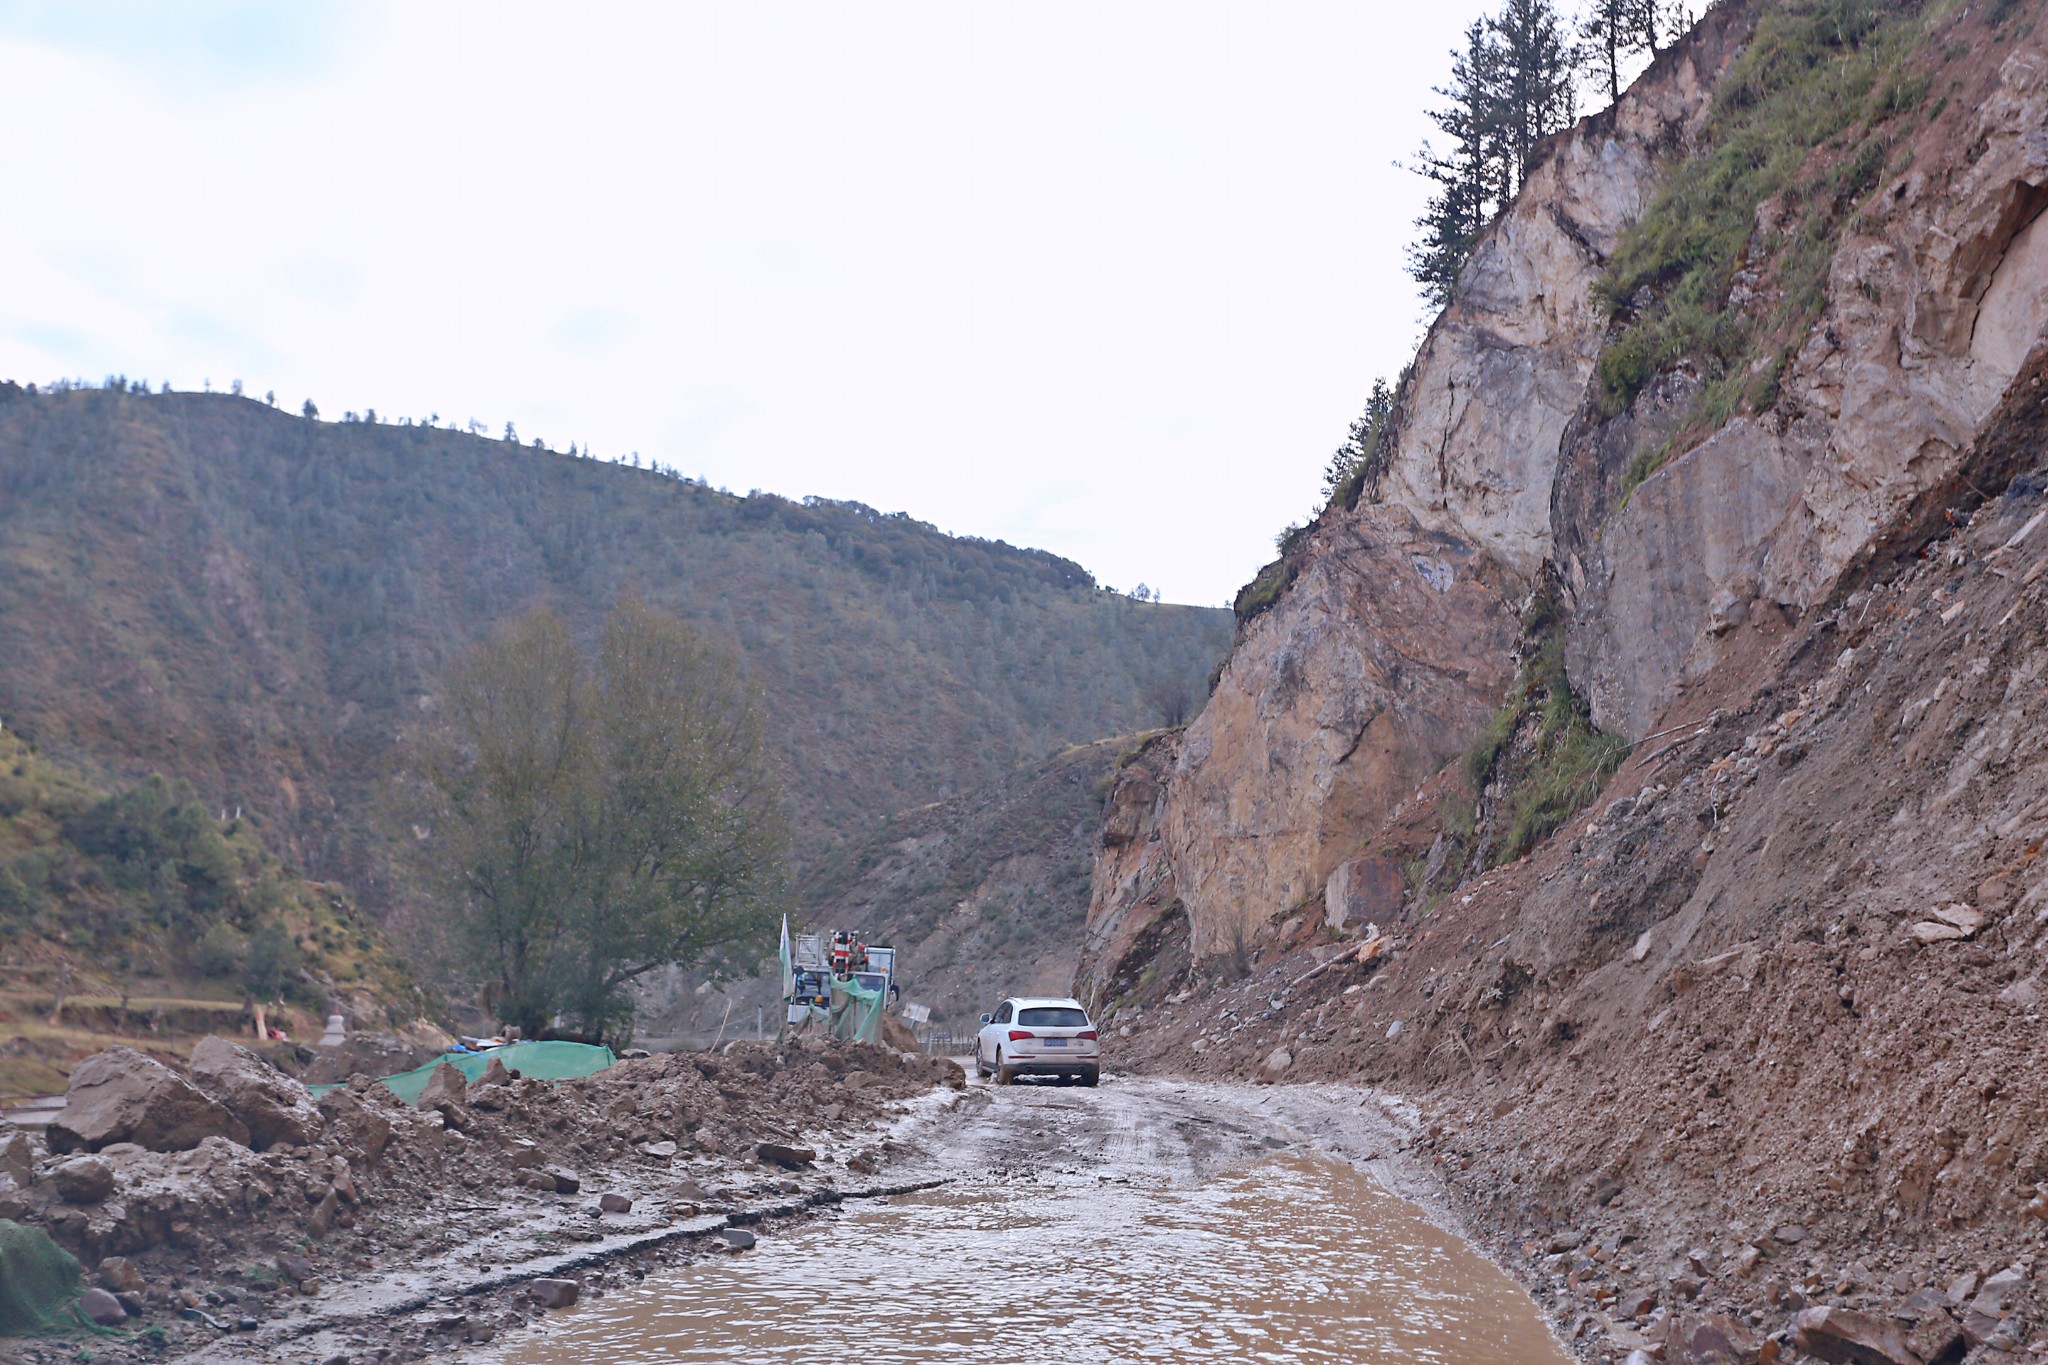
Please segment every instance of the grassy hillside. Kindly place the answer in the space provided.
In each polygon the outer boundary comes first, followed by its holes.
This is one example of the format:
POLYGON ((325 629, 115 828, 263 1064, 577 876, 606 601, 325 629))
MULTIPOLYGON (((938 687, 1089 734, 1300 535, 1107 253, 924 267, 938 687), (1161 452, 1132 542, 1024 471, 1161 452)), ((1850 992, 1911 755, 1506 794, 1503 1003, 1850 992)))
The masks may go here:
POLYGON ((69 1062, 116 1040, 171 1053, 205 1032, 238 1032, 250 1001, 271 1002, 271 1018, 302 1039, 337 1005, 361 1028, 408 1022, 420 1011, 420 997, 411 977, 338 887, 299 880, 274 857, 248 818, 200 805, 188 788, 154 777, 118 791, 101 790, 51 762, 14 734, 0 732, 0 1033, 0 1098, 61 1090, 69 1062))
POLYGON ((1070 991, 1089 901, 1093 859, 1105 800, 1119 763, 1139 741, 1126 738, 1079 745, 982 788, 899 816, 822 866, 805 890, 805 922, 813 927, 865 929, 871 941, 895 944, 903 953, 898 976, 905 999, 933 1006, 933 1024, 965 1037, 977 1015, 1011 992, 1065 995, 1070 991))
MULTIPOLYGON (((813 861, 795 891, 792 930, 864 930, 868 941, 896 946, 901 1001, 932 1006, 931 1027, 967 1037, 977 1014, 1008 993, 1066 994, 1071 988, 1085 919, 1103 806, 1119 764, 1141 741, 1125 736, 1065 748, 975 789, 898 813, 813 861)), ((638 1022, 644 1037, 689 1039, 701 1046, 718 1037, 772 1035, 782 1017, 773 955, 759 976, 733 983, 706 982, 702 973, 675 973, 651 986, 638 1022)))
POLYGON ((245 809, 311 875, 349 880, 372 903, 401 912, 414 908, 405 888, 382 879, 388 835, 375 816, 376 785, 406 724, 429 713, 442 664, 507 615, 546 599, 584 631, 629 587, 737 648, 765 697, 804 860, 817 860, 888 815, 982 785, 1057 748, 1150 724, 1142 698, 1163 679, 1195 696, 1229 640, 1226 613, 1137 602, 1099 590, 1081 567, 1042 552, 947 536, 911 519, 855 505, 727 495, 677 478, 428 427, 311 421, 228 395, 144 395, 108 387, 0 400, 0 719, 55 753, 88 758, 135 778, 155 770, 189 783, 206 804, 245 809))

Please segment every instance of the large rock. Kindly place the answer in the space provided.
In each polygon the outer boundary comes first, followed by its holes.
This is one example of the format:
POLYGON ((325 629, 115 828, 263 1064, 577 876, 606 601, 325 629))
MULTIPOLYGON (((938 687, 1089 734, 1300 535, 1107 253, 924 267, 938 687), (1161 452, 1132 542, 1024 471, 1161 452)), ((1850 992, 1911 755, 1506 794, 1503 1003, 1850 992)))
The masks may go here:
POLYGON ((1332 929, 1340 932, 1359 928, 1368 923, 1386 924, 1401 914, 1407 890, 1400 866, 1393 858, 1375 854, 1351 859, 1339 865, 1331 875, 1325 887, 1325 922, 1332 929))
POLYGON ((1896 1320, 1837 1307, 1822 1306, 1803 1309, 1794 1322, 1795 1341, 1800 1350, 1834 1365, 1924 1365, 1919 1356, 1913 1351, 1904 1325, 1896 1320))
POLYGON ((334 1090, 324 1093, 317 1102, 316 1109, 324 1121, 326 1137, 346 1152, 351 1162, 365 1169, 374 1166, 390 1141, 393 1129, 390 1120, 347 1090, 334 1090))
POLYGON ((542 1307, 550 1309, 565 1308, 576 1304, 580 1296, 580 1284, 574 1280, 551 1278, 539 1278, 529 1284, 529 1293, 542 1307))
POLYGON ((209 1036, 194 1047, 190 1063, 191 1076, 198 1087, 220 1102, 249 1129, 250 1144, 256 1151, 279 1145, 296 1146, 312 1143, 323 1128, 322 1118, 305 1086, 274 1068, 249 1049, 217 1036, 209 1036))
POLYGON ((114 1047, 84 1060, 71 1075, 65 1106, 45 1132, 52 1152, 96 1151, 115 1142, 132 1142, 154 1151, 186 1150, 215 1135, 246 1145, 249 1129, 226 1108, 170 1068, 130 1048, 114 1047))
POLYGON ((787 1169, 800 1169, 810 1166, 816 1159, 816 1151, 811 1148, 769 1141, 757 1143, 756 1152, 760 1161, 787 1169))
POLYGON ((79 1311, 94 1324, 105 1327, 119 1326, 124 1323, 128 1316, 127 1310, 113 1293, 99 1288, 90 1288, 85 1291, 78 1304, 79 1311))
POLYGON ((1674 1326, 1667 1341, 1666 1358, 1670 1365, 1755 1365, 1761 1346, 1756 1334, 1742 1322, 1726 1314, 1711 1313, 1682 1317, 1674 1326))
POLYGON ((422 1111, 436 1111, 448 1115, 451 1111, 460 1112, 466 1100, 468 1084, 462 1072, 452 1064, 444 1061, 434 1069, 416 1102, 416 1108, 422 1111))
POLYGON ((115 1171, 109 1160, 93 1155, 77 1155, 56 1164, 49 1173, 59 1195, 68 1203, 83 1205, 100 1203, 111 1195, 115 1187, 115 1171))
POLYGON ((0 1124, 0 1176, 9 1176, 22 1188, 32 1183, 35 1161, 35 1148, 27 1133, 0 1124))

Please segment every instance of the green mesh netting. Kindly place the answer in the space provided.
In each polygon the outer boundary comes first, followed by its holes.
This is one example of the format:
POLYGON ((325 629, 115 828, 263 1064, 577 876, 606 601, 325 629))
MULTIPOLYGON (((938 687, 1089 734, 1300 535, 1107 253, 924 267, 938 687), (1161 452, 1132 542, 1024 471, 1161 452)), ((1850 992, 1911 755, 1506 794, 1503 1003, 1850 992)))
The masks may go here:
POLYGON ((865 1044, 879 1041, 881 1023, 884 1011, 885 993, 882 989, 866 987, 859 979, 834 979, 830 983, 830 1015, 832 1036, 865 1044))
POLYGON ((74 1307, 83 1290, 79 1261, 60 1247, 41 1228, 29 1228, 7 1220, 0 1220, 0 1336, 19 1336, 87 1326, 74 1307))
POLYGON ((495 1056, 508 1070, 517 1070, 521 1075, 554 1081, 590 1075, 613 1065, 617 1059, 608 1047, 557 1041, 516 1042, 487 1052, 447 1054, 419 1068, 383 1078, 383 1084, 405 1102, 415 1103, 435 1069, 444 1062, 455 1066, 471 1083, 481 1077, 495 1056))

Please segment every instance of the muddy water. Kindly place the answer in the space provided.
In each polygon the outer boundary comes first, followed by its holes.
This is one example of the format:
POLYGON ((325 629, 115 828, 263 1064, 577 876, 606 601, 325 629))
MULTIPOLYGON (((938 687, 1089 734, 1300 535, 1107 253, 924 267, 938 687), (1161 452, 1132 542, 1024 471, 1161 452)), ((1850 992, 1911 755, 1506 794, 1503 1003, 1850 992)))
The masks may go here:
POLYGON ((851 1206, 827 1218, 763 1238, 756 1251, 669 1269, 556 1317, 503 1352, 507 1365, 552 1365, 556 1362, 810 1362, 842 1356, 867 1362, 1345 1362, 1360 1365, 1550 1365, 1566 1361, 1526 1296, 1489 1262, 1348 1164, 1286 1153, 1189 1181, 1137 1170, 1070 1169, 960 1182, 940 1190, 851 1206))

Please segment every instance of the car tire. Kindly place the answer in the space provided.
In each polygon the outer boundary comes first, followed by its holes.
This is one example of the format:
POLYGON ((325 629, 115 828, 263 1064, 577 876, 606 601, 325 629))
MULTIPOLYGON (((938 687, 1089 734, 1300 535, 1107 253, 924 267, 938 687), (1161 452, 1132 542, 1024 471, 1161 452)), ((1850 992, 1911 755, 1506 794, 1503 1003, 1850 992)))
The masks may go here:
POLYGON ((1017 1074, 1014 1069, 1004 1064, 1002 1051, 998 1047, 994 1065, 994 1071, 995 1083, 1000 1086, 1009 1086, 1013 1084, 1017 1074))
POLYGON ((980 1048, 979 1042, 977 1042, 974 1053, 974 1073, 977 1078, 985 1078, 988 1073, 980 1048))
POLYGON ((1099 1068, 1083 1072, 1080 1078, 1083 1086, 1091 1088, 1097 1087, 1099 1083, 1099 1068))

